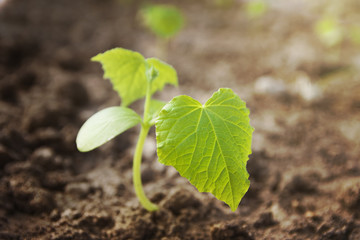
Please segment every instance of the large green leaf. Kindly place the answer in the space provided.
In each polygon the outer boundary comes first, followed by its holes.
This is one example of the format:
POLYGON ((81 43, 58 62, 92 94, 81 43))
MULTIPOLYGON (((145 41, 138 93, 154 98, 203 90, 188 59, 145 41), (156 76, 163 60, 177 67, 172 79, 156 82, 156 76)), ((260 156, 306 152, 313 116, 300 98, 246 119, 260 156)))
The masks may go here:
POLYGON ((177 77, 176 72, 173 67, 157 59, 153 58, 145 60, 141 54, 133 51, 120 48, 116 48, 97 55, 91 59, 101 63, 104 71, 104 78, 108 78, 112 83, 114 88, 118 93, 122 100, 122 105, 127 106, 136 100, 145 96, 147 87, 146 69, 152 66, 159 72, 158 76, 152 83, 152 93, 163 89, 164 85, 168 83, 170 84, 177 85, 177 77))
POLYGON ((134 126, 141 122, 141 117, 131 109, 124 107, 109 107, 98 112, 89 118, 84 124, 79 131, 76 141, 77 146, 78 150, 82 152, 86 152, 94 149, 102 145, 121 133, 134 126))
POLYGON ((180 31, 184 24, 184 19, 180 10, 173 6, 169 5, 152 5, 145 8, 141 11, 145 23, 150 30, 159 37, 168 38, 172 37, 180 31))
POLYGON ((201 192, 211 192, 214 196, 228 204, 234 212, 249 187, 248 175, 246 168, 248 157, 251 152, 251 144, 253 128, 249 125, 249 111, 246 107, 245 102, 240 99, 231 89, 220 89, 203 105, 197 101, 188 96, 182 96, 176 97, 172 100, 162 109, 156 122, 157 150, 160 163, 168 165, 174 166, 182 176, 187 178, 201 192))

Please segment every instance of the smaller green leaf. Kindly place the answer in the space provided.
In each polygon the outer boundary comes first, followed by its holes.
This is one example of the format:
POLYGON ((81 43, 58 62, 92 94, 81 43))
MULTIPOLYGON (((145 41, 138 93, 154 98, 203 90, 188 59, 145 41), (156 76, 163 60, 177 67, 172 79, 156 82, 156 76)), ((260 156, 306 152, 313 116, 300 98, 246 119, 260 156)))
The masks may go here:
POLYGON ((176 34, 180 31, 184 24, 184 19, 180 10, 173 6, 167 5, 152 5, 143 9, 141 13, 144 19, 146 26, 155 34, 159 37, 166 38, 170 38, 176 34))
POLYGON ((149 110, 149 117, 152 121, 153 120, 157 118, 161 110, 166 104, 166 102, 161 101, 153 99, 151 99, 149 110))
POLYGON ((178 84, 177 74, 175 69, 170 65, 156 58, 149 58, 145 60, 149 65, 154 67, 158 72, 158 76, 156 77, 152 83, 152 93, 154 93, 157 91, 161 91, 167 83, 170 84, 177 86, 178 84))
POLYGON ((89 118, 84 124, 81 128, 77 136, 76 142, 78 150, 82 152, 90 151, 102 145, 110 140, 116 136, 138 124, 142 121, 140 116, 131 109, 124 107, 109 107, 98 112, 89 118))
POLYGON ((340 44, 343 39, 343 32, 340 25, 339 25, 338 21, 335 17, 331 16, 325 16, 316 23, 315 27, 315 31, 319 39, 325 44, 329 47, 332 47, 337 45, 340 44))
POLYGON ((168 64, 155 58, 144 59, 144 58, 140 53, 120 48, 116 48, 107 51, 92 58, 92 61, 96 61, 101 63, 104 71, 104 78, 109 78, 115 91, 117 91, 122 100, 122 105, 127 106, 133 102, 145 96, 146 94, 148 81, 146 76, 154 77, 151 94, 163 89, 164 85, 168 83, 177 86, 177 74, 174 68, 168 64))
POLYGON ((259 18, 265 14, 268 8, 268 7, 267 3, 263 0, 252 0, 254 1, 249 1, 246 5, 246 12, 248 16, 249 17, 255 19, 255 18, 259 18))
POLYGON ((147 83, 145 73, 145 67, 146 63, 144 57, 140 53, 125 49, 120 48, 116 48, 107 51, 103 53, 97 55, 90 60, 96 61, 101 63, 104 71, 104 78, 110 79, 110 80, 113 85, 114 90, 116 90, 121 98, 123 106, 127 106, 136 100, 141 98, 146 95, 146 85, 147 83))

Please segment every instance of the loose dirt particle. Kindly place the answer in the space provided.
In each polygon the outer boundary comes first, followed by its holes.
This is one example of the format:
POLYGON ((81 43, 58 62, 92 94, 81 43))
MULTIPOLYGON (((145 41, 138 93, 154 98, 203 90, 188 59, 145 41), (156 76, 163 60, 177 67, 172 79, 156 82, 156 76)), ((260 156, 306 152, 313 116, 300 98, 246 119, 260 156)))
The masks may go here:
POLYGON ((170 193, 168 197, 164 200, 165 202, 163 203, 164 207, 168 209, 175 215, 179 215, 182 209, 196 209, 201 210, 199 209, 202 205, 201 202, 187 190, 185 189, 177 189, 177 190, 170 193))
POLYGON ((273 226, 277 224, 278 224, 278 222, 274 220, 273 215, 271 212, 266 212, 268 213, 262 213, 259 218, 254 224, 254 227, 257 228, 265 228, 273 226))
POLYGON ((348 181, 345 186, 344 185, 342 191, 338 197, 343 206, 350 210, 355 211, 360 211, 360 180, 358 179, 355 179, 348 181))
POLYGON ((237 240, 253 240, 254 238, 251 233, 249 233, 247 229, 239 223, 237 222, 229 222, 225 223, 220 223, 216 224, 211 227, 211 236, 212 240, 222 240, 227 239, 232 240, 230 239, 237 240))

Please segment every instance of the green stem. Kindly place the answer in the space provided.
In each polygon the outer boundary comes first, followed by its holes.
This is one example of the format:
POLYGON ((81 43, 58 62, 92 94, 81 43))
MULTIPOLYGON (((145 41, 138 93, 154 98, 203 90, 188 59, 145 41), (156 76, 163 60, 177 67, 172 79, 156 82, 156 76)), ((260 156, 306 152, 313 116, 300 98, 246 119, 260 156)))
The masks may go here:
POLYGON ((144 122, 145 125, 149 125, 149 121, 150 121, 148 114, 149 115, 150 106, 151 98, 151 82, 148 82, 147 86, 147 90, 145 99, 144 112, 143 118, 144 122))
POLYGON ((139 200, 143 207, 149 211, 154 211, 158 210, 158 206, 152 203, 146 196, 143 189, 141 177, 141 165, 143 148, 145 140, 151 126, 148 122, 148 114, 150 105, 151 95, 151 83, 149 80, 148 84, 148 88, 146 97, 145 101, 144 114, 144 118, 143 116, 144 121, 141 125, 141 129, 134 156, 133 163, 133 182, 136 194, 139 200))
POLYGON ((146 196, 143 189, 141 177, 141 165, 143 146, 150 127, 142 125, 141 128, 140 135, 137 144, 133 162, 133 182, 136 194, 139 200, 143 207, 149 211, 153 211, 158 210, 158 207, 149 200, 146 196))

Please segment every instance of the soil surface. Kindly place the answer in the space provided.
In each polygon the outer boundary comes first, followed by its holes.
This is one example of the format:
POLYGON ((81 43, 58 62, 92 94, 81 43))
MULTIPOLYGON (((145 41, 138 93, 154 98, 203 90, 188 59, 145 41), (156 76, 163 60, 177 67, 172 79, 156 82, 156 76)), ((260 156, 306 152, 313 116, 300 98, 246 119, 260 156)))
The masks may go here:
MULTIPOLYGON (((217 5, 215 0, 192 1, 188 0, 170 1, 184 11, 187 24, 181 33, 170 42, 167 53, 160 52, 159 41, 140 24, 137 13, 143 2, 119 0, 1 0, 0 5, 0 239, 186 239, 343 239, 360 240, 360 47, 347 38, 346 26, 360 22, 358 0, 341 1, 341 8, 337 1, 269 1, 267 13, 257 18, 250 18, 245 11, 245 1, 226 1, 229 5, 217 5), (103 73, 99 64, 90 62, 90 57, 114 47, 121 47, 138 51, 149 57, 163 55, 179 74, 179 88, 167 87, 165 91, 156 95, 158 99, 169 100, 178 94, 187 94, 203 102, 220 87, 230 87, 246 101, 251 113, 251 123, 255 128, 253 139, 253 151, 247 166, 250 176, 251 186, 236 212, 231 212, 227 206, 207 193, 200 193, 171 167, 166 167, 157 162, 153 129, 146 142, 143 160, 142 176, 147 196, 161 207, 159 211, 150 213, 141 208, 135 196, 132 184, 132 157, 139 128, 134 128, 98 149, 88 153, 78 153, 75 144, 76 133, 84 121, 96 111, 121 103, 109 81, 102 80, 103 73), (331 47, 320 40, 314 32, 315 23, 324 15, 333 13, 335 9, 344 32, 344 41, 331 47)), ((141 111, 142 101, 131 105, 137 111, 141 111)))

